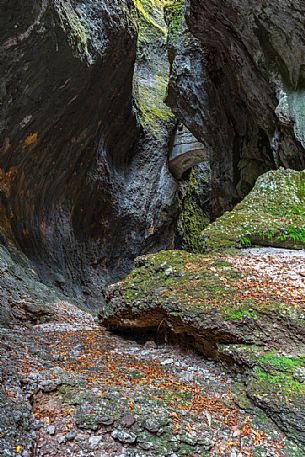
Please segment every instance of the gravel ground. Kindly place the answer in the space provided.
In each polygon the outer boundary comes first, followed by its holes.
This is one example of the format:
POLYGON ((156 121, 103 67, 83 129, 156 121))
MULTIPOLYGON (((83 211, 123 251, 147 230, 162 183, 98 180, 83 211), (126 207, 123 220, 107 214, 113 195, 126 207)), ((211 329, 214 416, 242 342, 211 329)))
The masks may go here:
POLYGON ((263 248, 255 248, 243 249, 242 252, 243 255, 264 256, 269 255, 275 257, 295 257, 304 258, 305 256, 305 250, 294 250, 277 248, 269 247, 265 247, 263 248))
POLYGON ((261 415, 260 420, 237 407, 232 392, 241 392, 242 388, 217 364, 171 346, 158 346, 152 341, 147 341, 145 346, 108 333, 92 323, 91 328, 86 324, 83 328, 73 327, 68 323, 39 325, 30 330, 25 328, 10 335, 10 346, 14 356, 2 355, 2 370, 7 366, 7 377, 3 383, 3 390, 11 401, 6 414, 13 416, 7 423, 1 423, 2 434, 16 421, 16 430, 2 442, 4 456, 155 456, 248 456, 252 455, 281 456, 285 443, 283 436, 272 423, 261 415), (12 376, 10 370, 17 370, 16 376, 12 376), (252 454, 255 450, 261 454, 252 454))

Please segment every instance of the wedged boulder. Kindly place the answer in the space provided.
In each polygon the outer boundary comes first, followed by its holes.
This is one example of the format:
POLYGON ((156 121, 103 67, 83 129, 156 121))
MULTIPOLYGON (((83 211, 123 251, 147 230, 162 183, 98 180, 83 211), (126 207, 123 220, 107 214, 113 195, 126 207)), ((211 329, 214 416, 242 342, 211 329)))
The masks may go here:
MULTIPOLYGON (((305 314, 302 285, 294 291, 278 276, 274 275, 276 259, 266 256, 260 261, 256 258, 227 256, 209 257, 191 254, 181 251, 166 251, 136 259, 137 266, 126 279, 108 288, 105 307, 99 321, 109 329, 126 333, 135 337, 137 333, 149 339, 167 338, 193 348, 211 358, 224 361, 241 369, 248 396, 264 409, 289 436, 304 443, 305 437, 300 431, 299 423, 304 424, 304 395, 302 367, 304 360, 305 336, 305 314), (250 363, 243 354, 243 350, 253 355, 250 363)), ((295 260, 291 259, 290 264, 286 258, 284 263, 291 269, 295 268, 295 260)), ((279 272, 285 265, 279 261, 277 267, 279 272)))
POLYGON ((203 145, 197 141, 197 140, 191 133, 183 124, 178 124, 175 135, 172 149, 169 155, 169 168, 171 172, 177 179, 181 179, 185 173, 191 169, 195 165, 201 163, 205 159, 207 162, 208 158, 206 152, 203 145))
POLYGON ((227 212, 213 223, 206 227, 200 236, 207 251, 220 251, 236 247, 248 247, 254 245, 270 246, 293 249, 305 249, 305 173, 282 168, 276 171, 271 171, 263 175, 258 179, 254 188, 231 212, 227 212))

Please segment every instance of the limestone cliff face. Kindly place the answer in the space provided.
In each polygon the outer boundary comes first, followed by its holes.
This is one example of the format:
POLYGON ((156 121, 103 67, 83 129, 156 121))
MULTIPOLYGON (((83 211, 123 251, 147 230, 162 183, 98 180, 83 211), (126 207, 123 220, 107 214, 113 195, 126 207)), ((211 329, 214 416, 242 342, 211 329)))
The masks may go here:
POLYGON ((172 72, 167 101, 175 113, 201 142, 209 149, 212 172, 212 206, 214 215, 218 215, 251 190, 257 177, 265 171, 281 165, 297 169, 304 168, 304 83, 305 41, 303 32, 305 23, 305 7, 302 1, 295 0, 291 2, 233 0, 224 2, 217 0, 188 0, 184 2, 172 2, 168 9, 170 57, 172 62, 172 72))
MULTIPOLYGON (((0 155, 1 227, 2 241, 12 249, 21 249, 36 265, 43 279, 77 296, 85 295, 87 301, 98 301, 103 284, 127 271, 135 255, 147 248, 166 247, 172 243, 173 222, 171 215, 175 182, 167 170, 166 143, 170 124, 156 120, 154 125, 159 137, 143 123, 134 96, 134 71, 137 54, 139 12, 131 0, 76 1, 43 0, 35 1, 1 2, 0 21, 0 64, 1 72, 0 155)), ((158 30, 158 24, 149 24, 149 13, 144 12, 146 23, 151 25, 156 36, 165 32, 158 30)), ((152 74, 148 69, 146 78, 157 79, 159 73, 152 74)))

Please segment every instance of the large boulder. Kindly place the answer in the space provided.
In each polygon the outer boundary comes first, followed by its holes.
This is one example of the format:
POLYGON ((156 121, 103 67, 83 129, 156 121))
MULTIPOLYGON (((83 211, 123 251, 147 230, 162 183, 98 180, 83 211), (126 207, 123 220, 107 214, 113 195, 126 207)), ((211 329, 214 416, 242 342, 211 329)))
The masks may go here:
MULTIPOLYGON (((278 258, 270 256, 246 257, 235 256, 210 257, 178 251, 167 251, 137 259, 137 266, 126 279, 108 288, 105 307, 100 315, 101 323, 111 330, 120 331, 134 338, 138 332, 142 338, 171 341, 193 348, 210 358, 223 361, 240 370, 246 395, 267 412, 286 434, 304 445, 305 441, 304 426, 305 415, 304 404, 304 350, 305 346, 304 307, 304 286, 302 280, 302 258, 278 258)), ((237 401, 242 402, 242 398, 238 396, 237 401)))
POLYGON ((230 249, 249 247, 253 245, 270 246, 281 248, 300 249, 305 249, 305 213, 304 209, 305 193, 305 171, 299 172, 281 168, 276 171, 271 171, 261 176, 257 181, 253 189, 231 212, 227 212, 203 230, 200 237, 204 250, 218 252, 230 249))

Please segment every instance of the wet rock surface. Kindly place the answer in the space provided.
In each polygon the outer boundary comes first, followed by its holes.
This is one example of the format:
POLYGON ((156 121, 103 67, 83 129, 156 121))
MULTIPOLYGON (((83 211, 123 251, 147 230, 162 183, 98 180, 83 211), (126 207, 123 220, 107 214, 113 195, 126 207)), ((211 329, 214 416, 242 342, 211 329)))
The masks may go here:
POLYGON ((179 124, 176 131, 175 135, 172 149, 169 155, 169 168, 171 172, 177 179, 181 179, 184 174, 188 171, 195 165, 208 160, 207 154, 205 153, 204 146, 196 140, 196 139, 191 133, 183 124, 179 124))
POLYGON ((67 321, 73 321, 76 311, 65 298, 58 289, 47 287, 40 279, 33 266, 26 257, 19 252, 13 251, 13 253, 0 245, 0 325, 9 328, 13 325, 27 325, 30 323, 40 323, 62 319, 64 314, 67 321))

